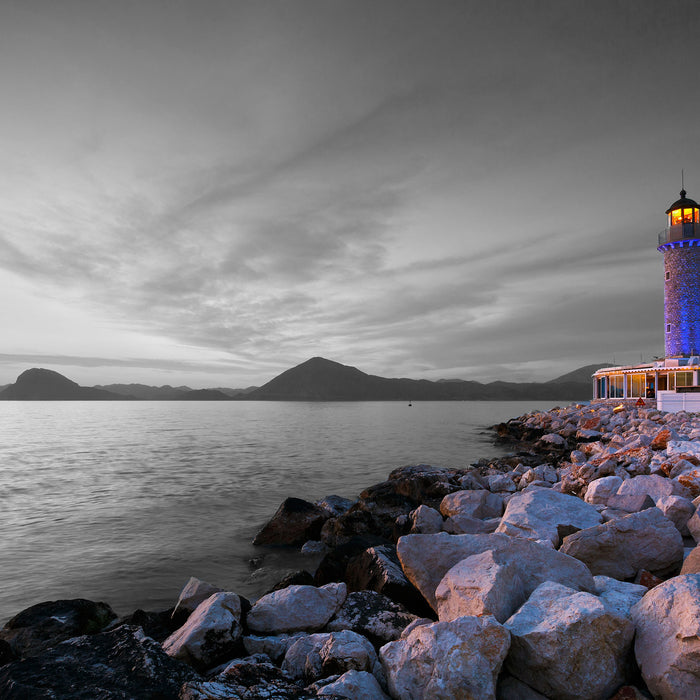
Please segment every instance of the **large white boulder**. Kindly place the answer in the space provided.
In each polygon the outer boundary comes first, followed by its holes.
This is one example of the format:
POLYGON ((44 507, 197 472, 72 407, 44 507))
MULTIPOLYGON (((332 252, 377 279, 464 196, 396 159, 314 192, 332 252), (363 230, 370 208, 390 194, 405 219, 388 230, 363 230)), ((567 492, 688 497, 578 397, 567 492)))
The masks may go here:
POLYGON ((655 474, 649 475, 639 475, 624 481, 620 486, 617 493, 621 495, 629 494, 634 495, 649 495, 656 503, 662 496, 679 495, 688 495, 687 490, 674 480, 655 474))
POLYGON ((319 697, 328 696, 332 696, 346 698, 350 700, 391 700, 383 691, 377 679, 370 672, 350 670, 343 674, 335 680, 320 687, 317 693, 319 697))
POLYGON ((455 564, 472 555, 491 551, 499 564, 511 563, 515 566, 527 596, 543 581, 554 580, 572 587, 585 590, 593 590, 593 578, 587 567, 581 562, 548 547, 544 547, 526 539, 510 537, 503 534, 450 535, 445 533, 430 535, 408 535, 400 538, 397 544, 397 552, 406 576, 437 613, 436 589, 445 575, 455 564))
POLYGON ((305 585, 294 585, 268 594, 262 597, 253 605, 246 618, 249 629, 256 633, 264 633, 277 634, 285 632, 310 631, 322 629, 344 603, 348 590, 344 583, 330 583, 320 587, 305 585))
POLYGON ((607 700, 623 681, 627 657, 630 650, 635 628, 630 620, 609 611, 600 599, 589 593, 577 591, 552 581, 540 585, 529 599, 505 624, 513 637, 506 664, 507 671, 546 696, 560 700, 607 700))
POLYGON ((501 516, 503 512, 503 498, 499 495, 488 490, 481 489, 477 490, 456 491, 445 496, 440 505, 440 512, 446 517, 460 515, 472 518, 487 519, 501 516))
POLYGON ((496 681, 509 647, 510 637, 506 629, 490 616, 479 617, 467 616, 450 621, 416 626, 406 637, 381 647, 380 657, 386 673, 388 688, 392 697, 404 700, 495 700, 496 681))
POLYGON ((241 604, 239 596, 230 592, 220 592, 212 595, 197 606, 184 625, 173 633, 163 642, 162 647, 168 655, 186 662, 200 669, 205 669, 232 657, 242 633, 241 620, 241 604))
POLYGON ((487 551, 473 555, 459 562, 446 573, 435 591, 439 620, 445 621, 468 615, 492 615, 502 624, 526 599, 525 591, 518 572, 518 567, 512 560, 501 564, 496 560, 501 558, 492 551, 487 551))
POLYGON ((674 495, 660 497, 656 502, 656 505, 668 519, 672 521, 682 536, 689 536, 688 522, 695 512, 695 506, 691 500, 682 496, 674 495))
POLYGON ((425 505, 420 505, 418 508, 411 512, 410 516, 411 522, 411 533, 428 534, 440 532, 442 530, 443 522, 442 515, 435 509, 425 505))
POLYGON ((636 626, 635 655, 645 681, 655 697, 664 699, 693 700, 700 697, 700 574, 688 574, 672 578, 651 589, 632 609, 632 618, 636 626))
POLYGON ((222 589, 199 579, 195 577, 191 577, 181 592, 176 605, 171 616, 175 617, 179 613, 183 612, 189 615, 196 609, 198 605, 215 593, 222 592, 222 589))
POLYGON ((585 496, 585 501, 590 504, 606 504, 610 496, 616 494, 623 481, 621 477, 617 476, 606 476, 590 482, 588 485, 585 496))
POLYGON ((623 580, 633 577, 644 568, 652 573, 665 574, 681 564, 683 556, 683 540, 675 525, 657 508, 649 508, 643 511, 612 520, 604 524, 577 532, 565 538, 559 551, 583 561, 594 575, 603 575, 623 580))
POLYGON ((555 548, 559 546, 560 540, 559 528, 573 528, 583 529, 602 523, 602 517, 595 507, 576 497, 544 488, 530 487, 525 491, 514 496, 509 500, 499 526, 496 531, 512 536, 550 544, 555 548))

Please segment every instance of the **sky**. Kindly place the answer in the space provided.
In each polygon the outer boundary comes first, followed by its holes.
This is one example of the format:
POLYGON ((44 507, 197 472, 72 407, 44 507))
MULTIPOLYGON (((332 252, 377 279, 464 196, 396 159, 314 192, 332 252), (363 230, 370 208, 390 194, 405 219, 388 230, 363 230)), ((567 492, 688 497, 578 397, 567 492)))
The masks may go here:
POLYGON ((656 246, 667 208, 679 195, 683 168, 688 196, 700 200, 700 5, 694 0, 420 0, 0 0, 0 384, 9 383, 30 366, 51 368, 84 385, 135 382, 203 387, 259 385, 310 357, 321 356, 387 377, 546 380, 591 363, 634 363, 663 354, 663 265, 656 246))

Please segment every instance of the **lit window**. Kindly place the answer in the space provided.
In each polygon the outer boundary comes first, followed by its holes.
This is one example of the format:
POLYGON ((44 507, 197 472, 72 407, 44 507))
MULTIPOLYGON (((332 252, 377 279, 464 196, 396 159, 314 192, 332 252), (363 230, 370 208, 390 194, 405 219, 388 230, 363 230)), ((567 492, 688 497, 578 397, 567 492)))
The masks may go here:
POLYGON ((693 386, 693 372, 676 372, 676 386, 681 387, 693 386))

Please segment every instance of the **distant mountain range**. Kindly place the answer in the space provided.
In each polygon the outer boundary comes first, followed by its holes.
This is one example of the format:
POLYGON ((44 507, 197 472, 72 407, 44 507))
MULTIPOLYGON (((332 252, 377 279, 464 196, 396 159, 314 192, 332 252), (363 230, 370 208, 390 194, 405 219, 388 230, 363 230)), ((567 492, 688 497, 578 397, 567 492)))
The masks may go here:
POLYGON ((185 386, 175 387, 168 386, 154 387, 141 384, 117 384, 83 387, 53 370, 34 368, 21 373, 16 382, 0 389, 0 400, 222 400, 333 401, 386 400, 420 401, 433 400, 537 400, 572 401, 589 399, 591 395, 591 374, 605 364, 588 365, 546 382, 521 383, 498 381, 486 383, 456 379, 432 381, 403 378, 385 378, 364 373, 356 368, 319 357, 315 357, 282 373, 261 387, 250 387, 243 389, 218 388, 195 390, 185 386))

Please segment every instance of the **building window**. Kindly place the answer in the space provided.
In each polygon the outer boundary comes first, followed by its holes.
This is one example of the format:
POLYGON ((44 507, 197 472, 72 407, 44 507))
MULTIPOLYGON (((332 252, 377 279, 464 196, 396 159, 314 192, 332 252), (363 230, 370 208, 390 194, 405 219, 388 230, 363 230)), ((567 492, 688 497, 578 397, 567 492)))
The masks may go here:
POLYGON ((615 375, 609 375, 609 398, 623 398, 623 374, 617 374, 615 375))
POLYGON ((666 327, 666 333, 670 333, 671 331, 671 324, 667 324, 666 327))
POLYGON ((666 271, 665 275, 665 279, 668 280, 670 279, 670 272, 668 271, 666 271))
POLYGON ((639 398, 646 396, 646 389, 645 374, 641 373, 637 374, 627 375, 628 384, 627 385, 628 390, 627 395, 628 397, 639 398))
POLYGON ((676 372, 676 387, 684 387, 693 386, 693 372, 676 372))

